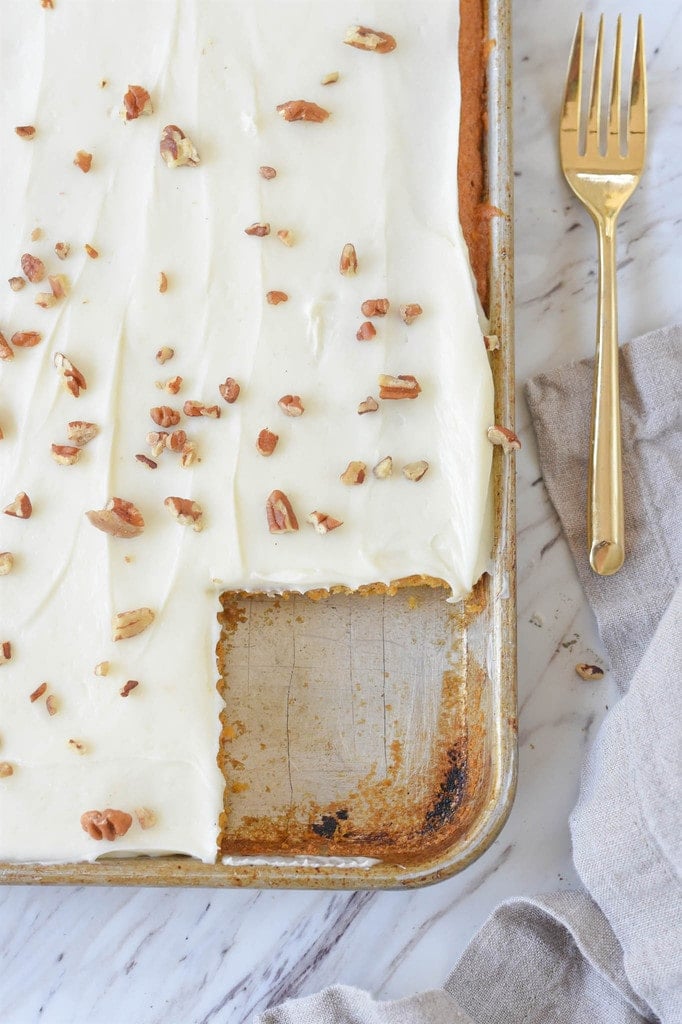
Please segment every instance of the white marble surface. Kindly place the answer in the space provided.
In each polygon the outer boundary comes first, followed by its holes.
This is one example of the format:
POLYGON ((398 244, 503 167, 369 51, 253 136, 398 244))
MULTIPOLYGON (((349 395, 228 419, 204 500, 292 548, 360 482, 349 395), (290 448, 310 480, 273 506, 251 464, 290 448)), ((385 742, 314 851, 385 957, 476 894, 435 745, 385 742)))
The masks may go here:
MULTIPOLYGON (((520 770, 518 794, 510 820, 492 848, 463 875, 432 888, 408 893, 342 894, 205 891, 8 888, 0 896, 0 1020, 5 1024, 117 1024, 133 1020, 138 1024, 241 1024, 269 1005, 338 981, 360 985, 390 999, 440 984, 470 936, 500 899, 575 884, 566 820, 576 795, 582 753, 615 695, 608 678, 600 685, 582 683, 574 673, 574 662, 602 652, 596 631, 540 477, 527 413, 520 395, 518 421, 525 445, 519 461, 519 614, 520 770)), ((516 0, 516 247, 518 380, 591 351, 596 307, 593 230, 559 177, 555 147, 556 119, 568 46, 580 6, 577 0, 516 0)), ((623 215, 619 245, 621 337, 626 338, 682 317, 681 260, 677 240, 682 214, 679 155, 682 113, 678 100, 682 33, 682 0, 660 0, 645 5, 651 110, 650 155, 647 177, 623 215)), ((638 3, 622 0, 629 49, 638 3)), ((593 29, 598 8, 591 0, 586 9, 593 29)), ((618 7, 610 0, 603 6, 613 22, 618 7)))

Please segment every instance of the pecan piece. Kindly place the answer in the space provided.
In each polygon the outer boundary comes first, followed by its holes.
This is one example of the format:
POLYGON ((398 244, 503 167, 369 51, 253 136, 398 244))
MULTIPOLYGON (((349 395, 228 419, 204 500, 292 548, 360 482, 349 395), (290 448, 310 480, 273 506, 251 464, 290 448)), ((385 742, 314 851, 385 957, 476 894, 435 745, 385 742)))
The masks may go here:
POLYGON ((157 820, 154 812, 148 808, 138 807, 135 810, 135 815, 141 828, 146 830, 154 826, 157 820))
POLYGON ((124 108, 123 112, 127 121, 136 119, 142 115, 150 115, 153 111, 150 95, 145 88, 137 85, 129 85, 128 89, 123 98, 124 108))
POLYGON ((10 762, 4 761, 0 761, 0 778, 7 778, 13 775, 14 771, 14 767, 10 762))
POLYGON ((43 233, 41 227, 37 227, 32 230, 30 237, 32 241, 38 240, 42 237, 43 233))
POLYGON ((184 166, 198 166, 200 162, 200 157, 191 139, 177 125, 166 125, 162 132, 160 144, 161 157, 169 168, 174 168, 184 166))
POLYGON ((167 276, 164 271, 159 272, 157 281, 158 283, 158 289, 159 293, 163 294, 167 292, 168 286, 168 281, 167 276))
POLYGON ((26 252, 21 258, 21 264, 22 270, 26 278, 32 283, 39 283, 45 278, 46 270, 43 261, 26 252))
POLYGON ((32 505, 28 495, 24 492, 20 492, 15 498, 13 502, 6 506, 3 510, 4 514, 21 519, 29 519, 32 514, 32 505))
POLYGON ((177 375, 165 381, 157 381, 156 386, 160 389, 165 391, 170 394, 176 395, 181 388, 183 381, 182 377, 177 375))
POLYGON ((270 224, 262 222, 255 222, 248 227, 244 229, 247 235, 259 237, 264 237, 270 234, 270 224))
POLYGON ((357 411, 359 415, 375 412, 377 411, 379 407, 377 401, 372 396, 368 396, 365 400, 360 403, 357 411))
POLYGON ((298 522, 288 497, 280 490, 275 489, 271 492, 266 501, 266 513, 268 526, 270 533, 296 532, 299 528, 298 522))
POLYGON ((121 697, 127 697, 133 690, 139 686, 139 681, 130 679, 126 682, 119 692, 121 697))
POLYGON ((146 440, 150 447, 152 456, 159 457, 166 448, 167 444, 167 440, 170 435, 167 431, 152 431, 147 433, 146 440))
POLYGON ((19 126, 15 127, 15 132, 20 138, 31 139, 35 137, 36 131, 35 127, 31 125, 25 126, 19 126))
POLYGON ((0 665, 9 662, 12 658, 12 649, 10 641, 4 641, 0 643, 0 665))
POLYGON ((114 642, 133 637, 141 633, 149 627, 155 618, 154 612, 148 606, 133 610, 114 614, 112 621, 112 638, 114 642))
POLYGON ((279 440, 279 436, 270 431, 267 427, 259 432, 256 443, 257 450, 263 457, 269 457, 274 451, 279 440))
POLYGON ((87 255, 93 260, 99 258, 99 251, 92 246, 88 242, 84 246, 87 255))
POLYGON ((47 682, 43 682, 31 693, 29 698, 31 703, 34 703, 42 697, 45 693, 47 689, 47 682))
POLYGON ((25 279, 20 276, 16 276, 8 279, 9 286, 15 293, 23 289, 26 283, 25 279))
POLYGON ((72 738, 68 740, 67 746, 73 750, 80 755, 86 754, 87 750, 86 744, 81 741, 72 738))
POLYGON ((375 317, 384 316, 388 313, 390 306, 389 300, 386 298, 364 300, 361 306, 361 311, 365 317, 375 317))
POLYGON ((500 425, 495 425, 488 428, 487 437, 492 444, 501 446, 505 454, 521 449, 521 442, 515 433, 510 429, 500 425))
POLYGON ((93 157, 91 153, 80 149, 75 155, 73 163, 84 173, 88 173, 91 169, 93 157))
POLYGON ((393 461, 391 456, 386 456, 377 463, 373 468, 373 475, 378 479, 386 479, 392 476, 393 461))
POLYGON ((281 397, 278 401, 278 405, 283 412, 288 416, 293 417, 300 417, 304 411, 300 396, 287 394, 281 397))
POLYGON ((103 677, 107 676, 109 671, 110 665, 110 661, 102 661, 95 666, 94 673, 96 676, 103 677))
POLYGON ((276 106, 276 112, 288 122, 299 121, 304 121, 318 123, 326 121, 329 116, 329 111, 311 101, 302 100, 291 100, 276 106))
POLYGON ((406 465, 402 469, 403 474, 408 480, 416 482, 420 481, 429 469, 429 463, 423 459, 406 465))
POLYGON ((224 383, 219 386, 219 391, 222 398, 229 404, 233 404, 238 398, 241 390, 238 382, 233 378, 227 377, 224 383))
POLYGON ((51 453, 54 460, 61 465, 73 465, 78 461, 81 454, 82 449, 76 446, 55 444, 51 444, 51 453))
POLYGON ((0 360, 9 360, 14 358, 14 353, 12 349, 1 331, 0 334, 0 360))
POLYGON ((70 421, 67 425, 67 437, 75 444, 82 447, 89 443, 98 434, 98 428, 96 424, 86 421, 70 421))
POLYGON ((191 526, 195 532, 201 532, 203 528, 203 511, 201 505, 193 500, 172 496, 165 499, 164 504, 179 525, 186 526, 191 526))
POLYGON ((351 243, 346 243, 343 247, 339 262, 339 270, 342 275, 347 276, 352 276, 358 273, 358 260, 355 246, 351 243))
POLYGON ((156 359, 161 365, 173 358, 174 354, 174 350, 168 346, 164 346, 158 350, 156 354, 156 359))
POLYGON ((385 400, 414 399, 421 393, 421 388, 416 378, 411 375, 403 375, 393 376, 384 374, 380 374, 378 379, 379 385, 379 398, 385 400))
POLYGON ((180 429, 165 435, 165 448, 174 452, 181 452, 184 450, 187 443, 186 431, 180 429))
POLYGON ((597 665, 585 663, 580 663, 575 665, 575 671, 582 679, 590 681, 596 681, 601 680, 604 676, 604 670, 597 665))
POLYGON ((132 825, 132 816, 126 812, 109 808, 103 811, 95 810, 84 812, 80 818, 81 827, 86 831, 91 838, 98 841, 102 840, 113 841, 118 837, 124 836, 132 825))
POLYGON ((387 33, 358 25, 353 25, 347 30, 344 43, 359 49, 385 54, 395 50, 397 44, 395 38, 387 33))
POLYGON ((190 468, 198 459, 198 449, 196 443, 188 440, 183 446, 181 454, 181 468, 190 468))
POLYGON ((42 335, 38 332, 34 332, 17 332, 11 336, 11 343, 16 347, 35 347, 42 339, 42 335))
POLYGON ((343 483, 348 486, 357 485, 361 485, 364 481, 366 477, 366 463, 359 461, 350 461, 345 471, 341 474, 340 478, 343 483))
POLYGON ((307 522, 311 524, 317 533, 324 535, 344 524, 340 521, 329 515, 318 511, 313 511, 307 517, 307 522))
POLYGON ((81 390, 87 390, 87 384, 83 375, 71 361, 63 353, 57 352, 54 356, 53 363, 59 374, 66 389, 71 393, 74 398, 78 398, 81 390))
POLYGON ((157 469, 158 463, 154 461, 144 454, 139 453, 135 455, 135 459, 145 465, 150 469, 157 469))
POLYGON ((193 400, 187 400, 183 406, 183 413, 189 417, 206 417, 216 419, 221 417, 221 409, 216 405, 207 406, 199 401, 193 400))
POLYGON ((264 165, 259 167, 259 174, 266 180, 271 180, 275 178, 277 174, 276 169, 270 166, 264 165))
POLYGON ((70 252, 70 247, 69 243, 63 242, 56 242, 54 249, 57 256, 60 260, 65 260, 68 256, 70 252))
POLYGON ((266 293, 266 299, 269 304, 276 305, 288 301, 288 295, 282 291, 273 290, 266 293))
POLYGON ((46 708, 50 716, 54 716, 58 712, 59 708, 59 704, 58 700, 56 696, 51 694, 46 699, 46 708))
POLYGON ((35 304, 44 309, 50 308, 56 305, 57 299, 52 292, 47 293, 45 292, 39 292, 34 299, 35 304))
POLYGON ((376 329, 370 321, 365 321, 358 330, 356 334, 356 339, 359 341, 368 341, 373 339, 377 335, 376 329))
POLYGON ((416 303, 400 305, 399 310, 401 318, 407 326, 411 324, 423 313, 422 307, 416 303))
POLYGON ((59 274, 55 275, 49 275, 48 279, 54 298, 59 299, 65 298, 68 294, 70 286, 68 278, 63 274, 59 274))
POLYGON ((104 509, 87 511, 85 514, 91 524, 98 529, 114 537, 130 539, 140 535, 144 530, 145 522, 138 508, 130 501, 116 497, 112 497, 104 509))
POLYGON ((150 408, 150 415, 153 421, 158 425, 164 428, 177 425, 180 421, 180 413, 176 410, 167 406, 161 406, 150 408))
POLYGON ((0 552, 0 576, 8 575, 12 571, 14 564, 14 558, 11 552, 7 551, 3 552, 0 552))
POLYGON ((285 246, 289 247, 293 246, 295 240, 293 231, 289 229, 281 229, 277 231, 277 237, 285 246))
POLYGON ((336 83, 339 79, 339 71, 335 71, 325 75, 321 80, 321 84, 326 86, 327 85, 336 83))

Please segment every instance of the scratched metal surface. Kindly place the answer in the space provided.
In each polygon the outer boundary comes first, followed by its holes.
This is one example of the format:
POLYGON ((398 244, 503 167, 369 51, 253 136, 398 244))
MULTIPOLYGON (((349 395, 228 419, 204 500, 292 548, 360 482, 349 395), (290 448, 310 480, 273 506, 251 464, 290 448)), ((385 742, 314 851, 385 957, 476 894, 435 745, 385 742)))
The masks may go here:
MULTIPOLYGON (((414 886, 436 881, 462 869, 483 852, 500 830, 512 805, 516 776, 515 498, 513 458, 503 458, 496 449, 493 468, 495 538, 491 574, 484 576, 467 602, 448 607, 442 590, 408 589, 391 596, 338 595, 316 603, 308 599, 224 598, 224 635, 220 646, 226 701, 221 756, 228 780, 221 862, 207 866, 183 857, 137 858, 62 865, 0 864, 0 880, 8 883, 322 887, 348 888, 414 886)), ((501 349, 492 355, 497 421, 512 424, 514 402, 510 0, 489 0, 488 36, 497 40, 488 69, 489 119, 487 166, 489 201, 509 215, 492 221, 493 246, 490 281, 490 330, 502 339, 501 349)))

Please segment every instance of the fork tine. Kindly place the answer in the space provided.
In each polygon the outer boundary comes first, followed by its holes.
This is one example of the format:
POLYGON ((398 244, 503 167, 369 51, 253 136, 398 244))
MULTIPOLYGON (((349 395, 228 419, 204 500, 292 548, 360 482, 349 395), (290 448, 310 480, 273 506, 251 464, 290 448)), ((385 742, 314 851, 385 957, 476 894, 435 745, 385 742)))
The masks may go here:
POLYGON ((621 79, 622 57, 622 18, 619 14, 617 21, 612 74, 611 93, 608 124, 607 155, 615 156, 620 154, 621 132, 621 79))
POLYGON ((590 93, 589 110, 586 141, 586 154, 597 156, 600 151, 601 99, 603 52, 604 15, 601 15, 599 23, 590 93))
POLYGON ((628 152, 635 156, 640 155, 643 160, 646 140, 647 118, 647 89, 643 18, 639 15, 633 67, 628 120, 628 152))
POLYGON ((582 12, 579 17, 569 61, 560 126, 560 140, 561 150, 571 154, 577 153, 580 127, 582 79, 584 23, 584 17, 582 12))

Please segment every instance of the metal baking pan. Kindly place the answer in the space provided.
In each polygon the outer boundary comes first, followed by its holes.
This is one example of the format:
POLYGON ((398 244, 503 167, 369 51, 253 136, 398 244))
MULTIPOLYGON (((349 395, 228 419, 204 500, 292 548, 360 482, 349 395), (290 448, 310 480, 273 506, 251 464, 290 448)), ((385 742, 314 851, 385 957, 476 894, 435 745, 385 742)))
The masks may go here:
MULTIPOLYGON (((0 865, 0 880, 12 883, 106 884, 328 888, 392 888, 425 885, 455 874, 481 855, 500 831, 511 808, 516 780, 515 462, 497 449, 493 460, 494 544, 492 567, 465 602, 448 606, 442 590, 405 589, 392 596, 337 595, 317 602, 303 596, 280 599, 223 597, 223 635, 219 648, 226 698, 221 756, 229 781, 221 861, 210 866, 182 857, 108 859, 90 864, 42 865, 0 865)), ((514 410, 510 0, 488 0, 488 37, 496 41, 488 62, 487 186, 489 202, 507 215, 493 218, 489 313, 492 333, 500 337, 501 348, 491 354, 496 396, 496 421, 512 425, 514 410)))

